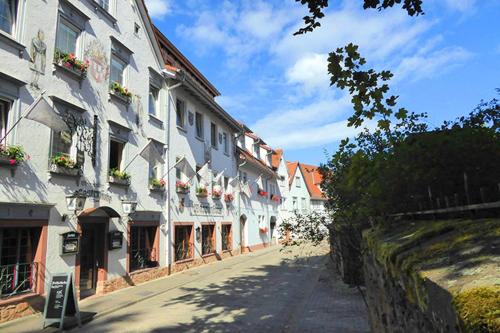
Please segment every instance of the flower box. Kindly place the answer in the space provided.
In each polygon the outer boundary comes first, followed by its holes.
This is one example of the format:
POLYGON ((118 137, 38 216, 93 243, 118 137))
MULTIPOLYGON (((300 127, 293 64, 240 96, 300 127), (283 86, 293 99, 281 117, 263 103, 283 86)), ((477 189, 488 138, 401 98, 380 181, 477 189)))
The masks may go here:
POLYGON ((262 233, 266 233, 268 232, 268 228, 266 227, 259 227, 259 232, 262 233))
POLYGON ((221 198, 222 196, 222 189, 220 185, 214 185, 212 189, 212 198, 217 200, 221 198))
POLYGON ((4 165, 8 166, 15 167, 19 164, 18 163, 17 161, 13 159, 8 156, 0 156, 0 165, 4 165))
POLYGON ((196 196, 201 197, 199 198, 204 198, 208 197, 208 192, 206 188, 197 188, 196 191, 196 196))
POLYGON ((70 168, 54 164, 51 164, 49 170, 50 173, 55 174, 67 176, 77 177, 81 176, 81 169, 77 167, 73 168, 70 168))
POLYGON ((212 198, 218 200, 220 200, 222 196, 222 194, 220 193, 212 192, 212 198))
POLYGON ((59 68, 63 70, 67 73, 74 76, 76 78, 81 81, 81 80, 85 79, 87 71, 89 66, 89 62, 80 60, 76 57, 74 53, 66 53, 60 50, 56 50, 54 54, 54 64, 59 68))
POLYGON ((129 186, 130 184, 130 179, 125 179, 115 176, 110 175, 109 178, 109 183, 119 185, 125 186, 129 186))
POLYGON ((110 86, 110 90, 109 92, 110 96, 125 104, 130 104, 131 102, 132 95, 130 91, 129 92, 127 88, 121 86, 118 82, 112 82, 110 86))
POLYGON ((126 96, 124 96, 113 91, 110 91, 109 93, 111 97, 115 99, 124 104, 128 104, 127 105, 131 103, 131 98, 126 96))
POLYGON ((176 184, 176 192, 180 194, 188 194, 190 190, 190 187, 188 182, 177 181, 176 184))
POLYGON ((261 189, 258 189, 258 192, 257 192, 259 196, 263 197, 267 197, 268 196, 268 192, 265 191, 261 189))
POLYGON ((165 185, 159 185, 149 184, 149 190, 152 191, 160 192, 164 192, 166 187, 165 185))
POLYGON ((61 61, 57 61, 59 62, 53 62, 57 69, 58 69, 71 76, 77 80, 81 81, 85 79, 86 77, 86 71, 83 71, 73 68, 70 63, 61 61))
POLYGON ((234 196, 233 195, 228 193, 229 194, 225 194, 224 196, 224 200, 226 203, 230 203, 234 200, 234 196))

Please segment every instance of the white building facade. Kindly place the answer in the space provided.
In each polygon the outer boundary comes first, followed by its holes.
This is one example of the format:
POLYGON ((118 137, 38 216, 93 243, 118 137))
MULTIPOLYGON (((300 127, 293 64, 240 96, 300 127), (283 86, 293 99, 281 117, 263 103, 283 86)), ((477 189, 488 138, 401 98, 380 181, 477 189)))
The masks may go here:
POLYGON ((3 322, 32 312, 31 306, 16 306, 12 311, 12 304, 27 303, 45 293, 52 273, 73 273, 79 297, 108 292, 167 271, 166 194, 161 185, 151 187, 151 175, 161 174, 163 166, 160 160, 165 148, 166 100, 166 82, 162 74, 163 60, 143 1, 49 1, 1 0, 0 5, 0 136, 2 146, 0 150, 0 266, 2 277, 0 295, 9 297, 0 301, 3 322), (30 114, 54 115, 64 122, 66 127, 57 129, 23 117, 43 92, 43 96, 30 114), (153 162, 138 155, 141 151, 157 157, 153 162), (86 197, 84 205, 75 207, 67 204, 81 203, 80 197, 86 197))

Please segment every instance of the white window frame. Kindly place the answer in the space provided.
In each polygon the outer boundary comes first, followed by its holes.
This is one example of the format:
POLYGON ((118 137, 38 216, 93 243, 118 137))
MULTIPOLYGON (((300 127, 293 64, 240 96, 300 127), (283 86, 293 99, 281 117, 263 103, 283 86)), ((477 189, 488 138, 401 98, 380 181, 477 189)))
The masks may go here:
POLYGON ((229 145, 228 134, 225 132, 222 133, 223 139, 223 152, 227 155, 229 155, 229 145))
POLYGON ((200 112, 195 112, 195 136, 199 139, 204 141, 204 118, 203 114, 199 113, 200 112), (201 122, 201 125, 200 130, 201 128, 201 133, 198 133, 198 120, 202 121, 201 122))
POLYGON ((112 63, 113 59, 115 59, 119 62, 124 64, 124 67, 122 73, 122 82, 118 82, 122 87, 127 87, 127 78, 128 64, 124 59, 112 52, 111 54, 110 61, 110 75, 109 77, 110 83, 116 82, 112 80, 112 70, 113 68, 112 63))
POLYGON ((149 115, 152 115, 158 118, 162 117, 161 116, 160 111, 160 88, 155 85, 151 84, 149 85, 148 104, 148 111, 149 115), (151 100, 153 94, 154 103, 152 104, 151 105, 151 100), (151 112, 151 106, 155 107, 154 108, 153 112, 151 112), (156 92, 156 95, 153 93, 156 92))
POLYGON ((297 188, 301 188, 300 176, 296 176, 295 178, 296 186, 297 188))
POLYGON ((182 99, 178 97, 176 99, 175 109, 176 111, 176 126, 184 130, 186 127, 186 102, 182 99), (178 110, 178 106, 179 102, 181 102, 182 108, 182 110, 178 110), (181 114, 182 118, 180 124, 179 123, 179 114, 181 114))
POLYGON ((259 156, 261 156, 260 151, 260 145, 258 143, 254 143, 253 150, 254 148, 254 153, 256 158, 258 159, 262 158, 259 156))
POLYGON ((17 39, 18 31, 18 24, 19 14, 20 4, 20 0, 11 0, 9 1, 14 1, 13 11, 14 12, 10 14, 12 15, 11 31, 10 33, 3 30, 0 30, 2 34, 3 33, 10 36, 15 39, 17 39))
POLYGON ((10 101, 3 99, 0 98, 0 141, 0 145, 6 145, 7 141, 7 137, 4 137, 8 130, 9 119, 10 111, 11 113, 13 103, 10 101), (3 137, 4 139, 2 140, 3 137))
POLYGON ((59 50, 57 43, 58 43, 58 38, 60 35, 60 28, 61 24, 65 25, 70 29, 77 33, 77 36, 75 44, 75 49, 74 53, 77 58, 81 58, 80 54, 81 50, 80 46, 81 42, 82 30, 78 28, 78 27, 65 17, 62 16, 64 15, 59 14, 58 19, 56 31, 55 48, 55 50, 59 50))
POLYGON ((218 125, 213 122, 211 122, 210 131, 210 144, 212 148, 217 149, 218 149, 218 125))
POLYGON ((124 164, 125 158, 126 148, 127 142, 121 139, 114 136, 110 136, 108 146, 108 174, 111 169, 112 169, 110 165, 111 159, 111 142, 113 141, 122 144, 122 148, 121 155, 118 167, 118 170, 123 171, 124 164))

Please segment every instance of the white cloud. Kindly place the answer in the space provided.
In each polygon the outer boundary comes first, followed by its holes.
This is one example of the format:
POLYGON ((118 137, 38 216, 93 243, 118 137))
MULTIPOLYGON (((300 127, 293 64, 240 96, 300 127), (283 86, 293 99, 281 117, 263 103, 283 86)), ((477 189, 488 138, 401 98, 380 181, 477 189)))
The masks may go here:
POLYGON ((474 8, 476 1, 477 0, 446 0, 445 2, 448 7, 454 10, 465 12, 474 8))
POLYGON ((328 64, 327 60, 328 56, 327 54, 318 54, 314 53, 312 54, 308 54, 301 58, 286 72, 287 82, 293 84, 298 84, 302 85, 306 93, 309 94, 320 89, 322 90, 329 87, 329 78, 327 68, 328 64))
POLYGON ((420 80, 426 78, 431 78, 456 66, 470 59, 474 55, 461 47, 448 47, 430 53, 428 54, 422 53, 403 59, 394 72, 394 79, 396 82, 406 79, 413 81, 420 80))
POLYGON ((171 9, 170 5, 169 0, 145 0, 146 5, 149 14, 152 18, 161 19, 170 13, 171 9))

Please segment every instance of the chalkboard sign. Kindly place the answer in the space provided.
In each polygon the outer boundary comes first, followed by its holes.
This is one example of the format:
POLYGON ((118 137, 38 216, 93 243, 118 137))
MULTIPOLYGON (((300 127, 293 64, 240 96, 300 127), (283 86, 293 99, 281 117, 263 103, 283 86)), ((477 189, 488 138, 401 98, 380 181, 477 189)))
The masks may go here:
POLYGON ((65 316, 76 316, 77 318, 78 325, 81 326, 81 320, 77 302, 76 294, 71 273, 65 273, 61 274, 57 274, 53 275, 50 283, 45 305, 43 329, 44 328, 51 324, 59 322, 59 328, 62 330, 65 316))

